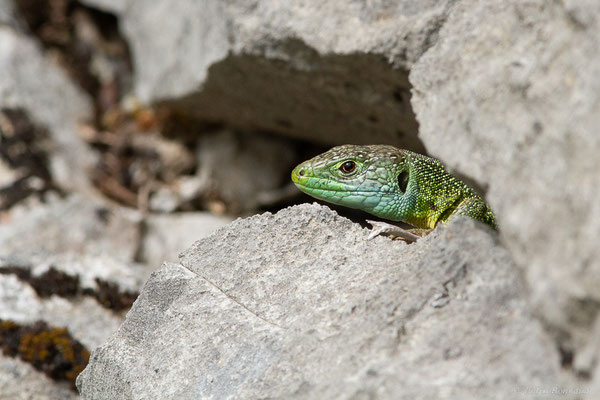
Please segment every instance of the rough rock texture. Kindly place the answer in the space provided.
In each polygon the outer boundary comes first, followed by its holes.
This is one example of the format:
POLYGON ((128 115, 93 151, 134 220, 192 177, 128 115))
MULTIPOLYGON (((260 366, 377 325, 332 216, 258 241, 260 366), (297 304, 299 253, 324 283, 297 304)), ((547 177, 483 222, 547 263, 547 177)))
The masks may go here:
POLYGON ((2 400, 18 400, 49 399, 74 400, 79 398, 76 393, 71 390, 67 384, 57 384, 47 377, 37 371, 31 366, 9 357, 3 356, 0 352, 0 392, 2 400))
POLYGON ((90 350, 102 344, 117 329, 124 319, 124 315, 118 314, 104 308, 94 299, 87 297, 74 300, 58 296, 53 296, 43 299, 39 297, 31 286, 19 280, 13 275, 0 275, 0 319, 13 321, 20 324, 29 324, 42 319, 52 326, 68 328, 69 332, 90 350))
MULTIPOLYGON (((578 353, 590 339, 593 323, 600 315, 600 156, 600 95, 600 4, 596 1, 573 2, 523 1, 505 1, 457 2, 440 32, 440 39, 415 65, 409 77, 414 86, 413 102, 420 125, 420 134, 428 149, 456 169, 475 178, 489 189, 487 196, 498 215, 504 242, 524 273, 536 309, 557 334, 568 352, 578 353)), ((592 371, 588 369, 580 372, 587 376, 592 371)))
POLYGON ((104 204, 82 196, 74 195, 63 199, 57 199, 46 205, 13 210, 4 217, 4 222, 0 227, 0 255, 38 253, 73 253, 102 256, 107 254, 116 260, 133 261, 139 245, 141 217, 137 212, 104 204))
MULTIPOLYGON (((366 232, 327 212, 314 208, 240 221, 195 245, 180 261, 156 273, 119 333, 99 350, 79 384, 85 396, 115 398, 147 392, 148 397, 232 397, 401 398, 546 398, 557 393, 592 399, 600 398, 600 201, 600 78, 600 6, 597 0, 469 1, 465 0, 385 1, 159 0, 81 0, 86 4, 115 13, 133 54, 136 96, 144 102, 170 104, 172 112, 189 112, 211 127, 212 121, 245 131, 265 131, 322 143, 389 143, 433 154, 459 172, 478 181, 498 214, 502 246, 487 232, 463 220, 411 246, 379 239, 365 243, 366 232)), ((22 108, 39 124, 48 128, 56 148, 50 164, 54 178, 65 187, 86 187, 85 167, 94 161, 77 136, 77 121, 92 115, 90 101, 40 49, 17 20, 12 1, 0 0, 0 107, 22 108)), ((138 257, 156 261, 171 250, 140 246, 139 221, 67 201, 47 206, 37 214, 0 213, 0 256, 27 251, 75 252, 74 261, 58 263, 77 272, 88 288, 97 287, 93 270, 137 286, 142 278, 130 273, 124 263, 138 257), (94 257, 109 251, 119 262, 94 257)), ((113 330, 119 320, 97 316, 99 306, 87 296, 79 304, 55 297, 38 299, 29 286, 11 275, 0 275, 1 316, 28 321, 39 315, 70 327, 90 347, 105 340, 99 324, 113 330)), ((0 359, 0 397, 12 393, 4 372, 29 383, 33 373, 0 359)), ((19 256, 30 261, 35 275, 50 265, 19 256)), ((169 247, 179 235, 161 228, 169 247)), ((159 196, 162 210, 178 208, 159 196)), ((251 202, 231 188, 230 198, 251 202)), ((27 387, 45 387, 44 376, 27 387)), ((11 170, 0 165, 9 182, 11 170)))
MULTIPOLYGON (((41 49, 32 39, 8 25, 4 25, 0 19, 0 72, 0 107, 19 108, 24 109, 36 123, 48 128, 54 145, 49 167, 55 180, 66 188, 85 190, 88 186, 88 180, 84 169, 93 164, 94 156, 79 137, 77 131, 79 122, 91 117, 91 106, 89 98, 67 78, 64 72, 43 55, 41 49)), ((0 15, 13 9, 0 3, 0 15)))
MULTIPOLYGON (((47 198, 48 204, 39 204, 38 200, 24 202, 1 214, 0 233, 0 320, 28 326, 40 320, 55 328, 66 328, 69 334, 90 351, 104 342, 124 320, 124 305, 127 309, 154 268, 132 262, 138 250, 141 227, 138 213, 102 203, 95 199, 74 195, 64 198, 47 198)), ((76 398, 76 394, 66 382, 53 381, 20 358, 6 358, 2 356, 0 360, 0 399, 63 399, 76 398)), ((45 359, 40 346, 33 354, 40 359, 45 359)), ((46 360, 49 365, 53 360, 46 360)))
MULTIPOLYGON (((141 265, 128 264, 106 257, 73 254, 26 256, 21 252, 14 256, 0 256, 0 320, 25 326, 42 321, 55 328, 65 328, 69 334, 89 351, 105 342, 124 320, 125 313, 120 310, 111 310, 106 305, 115 304, 120 295, 130 299, 127 293, 138 292, 150 273, 150 269, 141 265), (50 267, 59 272, 51 275, 56 279, 52 281, 44 274, 50 267), (99 287, 96 277, 112 286, 99 287), (34 283, 25 280, 30 275, 34 283)), ((10 358, 0 354, 0 399, 68 399, 77 397, 72 387, 63 381, 56 382, 35 369, 27 362, 20 358, 10 358)), ((35 343, 31 345, 35 359, 44 359, 43 347, 36 348, 35 343)))
POLYGON ((424 150, 416 136, 417 125, 411 109, 407 68, 434 42, 450 2, 446 1, 351 2, 340 0, 324 2, 315 0, 301 2, 192 0, 147 2, 138 0, 118 1, 83 0, 87 4, 111 10, 119 15, 124 33, 130 42, 136 71, 136 94, 145 102, 168 100, 189 110, 201 118, 220 121, 245 129, 259 128, 327 143, 354 142, 388 142, 419 150, 424 150), (156 34, 156 26, 161 26, 160 36, 156 34))
MULTIPOLYGON (((117 329, 126 317, 120 302, 125 302, 128 308, 143 284, 151 272, 151 268, 139 264, 125 263, 106 256, 74 254, 49 254, 27 255, 22 251, 12 256, 0 255, 0 322, 10 321, 21 326, 29 326, 41 320, 53 328, 65 328, 69 334, 89 351, 105 342, 117 329)), ((30 352, 32 359, 0 357, 0 399, 64 399, 77 398, 72 386, 63 381, 51 380, 41 372, 34 370, 30 364, 34 360, 46 358, 42 345, 30 344, 30 352)), ((65 367, 47 358, 45 364, 53 364, 58 371, 65 367)), ((67 358, 69 348, 59 347, 67 358)), ((11 345, 0 340, 0 348, 11 345)), ((21 337, 19 347, 25 343, 21 337)), ((62 341, 56 346, 66 346, 62 341)))
POLYGON ((365 398, 447 399, 508 398, 529 387, 557 385, 561 382, 558 350, 530 314, 518 271, 492 231, 470 220, 461 219, 411 246, 380 237, 367 242, 368 231, 322 206, 314 204, 289 208, 274 215, 264 214, 235 222, 200 241, 182 255, 179 264, 168 263, 154 273, 118 332, 92 354, 90 364, 77 380, 83 399, 190 398, 365 398))

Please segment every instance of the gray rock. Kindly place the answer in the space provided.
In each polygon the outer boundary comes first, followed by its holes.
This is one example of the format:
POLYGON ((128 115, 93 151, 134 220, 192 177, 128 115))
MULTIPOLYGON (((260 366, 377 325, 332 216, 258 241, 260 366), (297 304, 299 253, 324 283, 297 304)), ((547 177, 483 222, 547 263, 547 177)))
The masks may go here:
POLYGON ((136 74, 135 92, 143 102, 170 101, 176 108, 182 108, 203 119, 221 121, 243 129, 260 129, 327 143, 354 142, 387 142, 418 150, 424 150, 416 135, 417 125, 409 103, 409 86, 406 71, 435 40, 450 1, 349 2, 342 0, 323 2, 315 0, 286 4, 267 0, 250 2, 244 1, 192 0, 147 2, 142 0, 115 1, 83 0, 88 4, 112 10, 118 14, 125 34, 131 46, 136 74))
POLYGON ((188 212, 172 214, 149 214, 144 221, 144 234, 138 256, 139 261, 145 264, 158 267, 163 261, 177 261, 179 253, 190 246, 196 241, 209 235, 232 221, 232 217, 218 216, 204 212, 188 212))
MULTIPOLYGON (((12 257, 0 256, 0 320, 13 322, 22 325, 29 325, 39 321, 45 321, 51 327, 66 328, 71 336, 82 344, 90 351, 106 341, 118 328, 125 318, 125 312, 108 309, 90 295, 82 295, 85 289, 98 290, 97 277, 113 285, 121 292, 128 291, 138 291, 150 273, 149 269, 141 265, 126 264, 107 257, 66 254, 61 255, 27 256, 20 254, 12 257), (18 268, 23 271, 29 271, 33 277, 38 277, 51 266, 56 270, 79 279, 79 296, 63 294, 42 295, 28 282, 17 278, 16 274, 7 272, 5 268, 18 268)), ((6 358, 0 354, 0 399, 68 399, 78 397, 71 386, 65 383, 53 381, 21 359, 6 358)), ((60 291, 66 285, 64 280, 42 283, 47 288, 53 285, 53 289, 60 291)))
POLYGON ((128 209, 108 205, 84 196, 73 195, 63 199, 59 199, 48 204, 29 208, 19 208, 11 211, 4 218, 5 222, 0 227, 0 255, 42 253, 72 253, 102 256, 109 255, 114 259, 126 262, 134 261, 140 240, 140 214, 128 209))
POLYGON ((592 382, 583 394, 587 394, 586 399, 591 400, 600 397, 600 369, 596 367, 600 360, 600 316, 597 316, 593 328, 591 336, 585 346, 576 353, 573 362, 573 368, 580 377, 590 378, 592 382))
POLYGON ((368 231, 322 206, 314 204, 290 208, 273 215, 269 213, 237 221, 198 242, 180 256, 180 264, 167 263, 150 278, 123 325, 111 339, 93 352, 90 363, 77 381, 83 399, 188 398, 346 398, 449 399, 508 398, 530 387, 548 387, 561 383, 558 350, 530 313, 518 271, 492 231, 472 220, 460 219, 412 245, 379 237, 367 242, 368 231))
POLYGON ((12 0, 0 0, 0 25, 15 25, 15 15, 14 4, 12 0))
POLYGON ((90 99, 66 77, 63 71, 44 57, 41 50, 31 38, 7 25, 0 24, 0 69, 0 107, 24 109, 37 124, 48 128, 54 146, 50 156, 50 170, 56 182, 69 189, 89 190, 89 181, 84 171, 95 162, 95 156, 78 135, 78 123, 91 117, 92 111, 90 99))
POLYGON ((112 311, 102 307, 97 301, 89 297, 74 299, 69 299, 55 295, 44 299, 40 298, 31 286, 19 280, 13 275, 0 275, 0 319, 9 320, 21 324, 30 324, 41 319, 52 326, 68 328, 70 334, 90 350, 100 345, 110 337, 124 320, 124 315, 112 311))
MULTIPOLYGON (((71 253, 26 255, 22 253, 11 255, 0 255, 0 318, 24 324, 42 320, 53 326, 66 327, 72 335, 90 350, 100 345, 115 331, 124 319, 124 313, 120 310, 111 310, 91 296, 81 294, 89 290, 96 292, 102 291, 98 281, 114 286, 114 294, 127 292, 134 293, 139 292, 153 269, 143 264, 127 263, 114 259, 107 255, 86 255, 71 253), (40 295, 29 282, 19 279, 15 273, 9 271, 15 268, 30 273, 32 278, 38 278, 52 269, 77 280, 79 295, 69 294, 40 295)), ((67 284, 62 280, 57 280, 52 283, 47 283, 47 288, 53 285, 52 289, 59 292, 67 284)))
POLYGON ((206 204, 212 198, 225 204, 227 210, 231 213, 248 213, 257 210, 260 206, 264 206, 263 201, 274 191, 290 180, 290 173, 297 161, 293 148, 289 141, 281 138, 263 135, 238 135, 228 130, 204 135, 199 139, 197 149, 198 179, 204 186, 203 190, 206 204))
POLYGON ((57 384, 40 372, 37 371, 31 366, 14 359, 4 356, 0 351, 0 391, 3 400, 54 400, 58 399, 65 400, 75 400, 80 397, 66 384, 57 384))
POLYGON ((116 0, 87 0, 83 2, 90 6, 97 8, 106 12, 117 13, 124 12, 128 5, 128 1, 116 0))
POLYGON ((600 315, 600 200, 600 136, 597 131, 600 124, 600 35, 600 4, 596 1, 574 2, 512 1, 457 2, 439 34, 439 39, 414 66, 409 77, 414 86, 413 102, 420 125, 420 135, 430 151, 457 170, 474 178, 488 188, 487 196, 498 215, 503 241, 524 273, 536 311, 561 340, 564 347, 575 354, 587 344, 595 316, 600 315))
MULTIPOLYGON (((56 199, 45 205, 18 206, 3 215, 4 222, 0 227, 0 320, 11 321, 20 324, 30 324, 41 320, 53 327, 63 327, 90 351, 108 339, 124 320, 123 304, 127 306, 153 270, 145 265, 128 262, 136 256, 140 232, 140 218, 137 213, 114 206, 109 206, 81 196, 71 196, 65 199, 56 199), (51 270, 58 271, 53 274, 43 275, 51 270), (106 305, 111 305, 118 310, 110 310, 106 305)), ((50 380, 19 359, 13 360, 0 357, 0 399, 60 399, 77 398, 72 388, 50 380)))
POLYGON ((182 202, 181 198, 176 191, 169 187, 160 187, 149 196, 148 206, 149 210, 157 212, 172 213, 180 206, 182 202))
POLYGON ((18 172, 8 166, 4 161, 0 159, 0 187, 7 186, 20 178, 22 176, 18 172))
MULTIPOLYGON (((589 400, 593 400, 600 396, 600 372, 597 370, 590 388, 587 391, 587 395, 586 399, 589 400)), ((596 357, 600 358, 600 352, 596 357)))

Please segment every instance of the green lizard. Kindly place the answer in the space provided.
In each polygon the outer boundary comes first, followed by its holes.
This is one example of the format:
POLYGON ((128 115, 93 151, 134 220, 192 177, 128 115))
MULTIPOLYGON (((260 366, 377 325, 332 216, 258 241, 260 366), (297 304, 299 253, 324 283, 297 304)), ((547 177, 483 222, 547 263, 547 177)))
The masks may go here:
MULTIPOLYGON (((299 189, 315 198, 339 205, 362 210, 384 219, 404 222, 419 228, 414 230, 424 234, 432 229, 439 223, 447 223, 455 216, 464 215, 485 223, 497 229, 494 214, 484 200, 461 180, 449 174, 438 160, 419 154, 386 145, 371 145, 365 146, 341 145, 300 164, 292 171, 292 180, 299 189)), ((413 241, 420 237, 392 225, 375 222, 374 227, 375 231, 370 237, 385 232, 400 236, 409 241, 413 241)))

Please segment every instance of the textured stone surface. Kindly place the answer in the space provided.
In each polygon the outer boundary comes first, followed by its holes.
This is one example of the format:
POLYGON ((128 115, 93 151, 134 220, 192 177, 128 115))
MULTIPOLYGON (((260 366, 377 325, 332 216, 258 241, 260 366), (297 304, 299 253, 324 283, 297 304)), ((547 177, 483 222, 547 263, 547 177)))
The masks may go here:
POLYGON ((66 384, 57 384, 40 372, 37 371, 31 366, 9 357, 4 356, 0 352, 0 391, 2 400, 54 400, 58 399, 65 400, 74 400, 80 397, 66 384))
POLYGON ((600 136, 597 131, 600 126, 600 35, 600 3, 594 1, 576 2, 514 1, 457 2, 440 33, 440 39, 415 65, 410 76, 415 89, 413 102, 421 128, 421 135, 429 150, 458 170, 475 178, 489 189, 487 196, 498 215, 504 242, 524 273, 536 309, 561 339, 565 348, 576 353, 588 341, 594 319, 600 310, 600 175, 600 136))
POLYGON ((84 170, 94 162, 94 155, 84 144, 78 134, 78 122, 91 117, 91 106, 89 98, 72 82, 68 80, 63 71, 44 57, 41 50, 31 38, 7 25, 0 24, 0 91, 0 107, 17 108, 24 109, 37 124, 48 128, 54 147, 50 155, 50 169, 55 180, 66 188, 86 190, 89 183, 84 170))
POLYGON ((356 142, 387 142, 418 150, 424 150, 416 136, 417 125, 409 103, 408 67, 434 42, 450 2, 430 0, 426 1, 371 2, 338 0, 325 2, 314 0, 301 2, 192 0, 147 2, 139 0, 117 1, 83 0, 88 4, 112 10, 120 16, 124 33, 131 44, 136 73, 136 94, 144 101, 168 100, 204 119, 223 121, 243 129, 262 129, 327 143, 356 142))
POLYGON ((491 230, 463 218, 410 246, 381 237, 367 242, 368 231, 316 203, 287 209, 275 215, 265 214, 237 221, 201 240, 181 255, 180 264, 166 264, 151 277, 118 333, 92 354, 91 361, 77 382, 84 399, 181 398, 417 398, 508 398, 524 387, 557 385, 560 381, 560 367, 557 349, 529 313, 517 270, 491 230))
MULTIPOLYGON (((259 217, 234 224, 242 231, 223 230, 193 247, 181 261, 158 272, 119 333, 101 349, 80 383, 89 399, 112 393, 125 397, 147 390, 159 397, 200 396, 342 397, 469 398, 549 397, 555 388, 591 399, 600 398, 600 291, 600 255, 597 243, 600 232, 600 112, 600 5, 596 0, 532 1, 321 1, 159 0, 83 0, 87 4, 115 13, 133 52, 136 95, 145 102, 165 102, 209 122, 217 122, 250 131, 258 129, 322 143, 388 143, 430 153, 482 185, 499 218, 501 239, 510 256, 485 232, 462 221, 412 246, 384 241, 364 242, 365 232, 324 212, 303 210, 300 216, 259 217), (569 376, 559 378, 560 362, 569 376)), ((77 120, 91 116, 90 100, 50 61, 15 19, 12 1, 0 0, 0 107, 23 107, 37 123, 48 127, 57 150, 52 153, 52 173, 65 188, 86 186, 85 167, 94 161, 77 137, 77 120)), ((121 261, 151 253, 153 267, 165 253, 151 242, 139 253, 137 220, 70 203, 71 199, 44 208, 38 214, 2 213, 0 254, 34 250, 69 251, 82 262, 60 262, 63 267, 74 268, 89 285, 98 271, 130 288, 143 279, 98 255, 107 252, 121 261)), ((2 315, 28 320, 44 314, 49 321, 67 325, 91 347, 103 341, 119 320, 100 316, 93 300, 36 299, 29 287, 12 276, 0 276, 2 315)), ((0 382, 30 382, 21 364, 0 371, 0 382)), ((162 228, 167 246, 180 235, 162 228)), ((0 398, 12 392, 0 385, 0 398)), ((26 387, 44 387, 44 379, 26 387)), ((49 265, 35 262, 36 272, 49 265)))
POLYGON ((72 335, 90 350, 102 344, 117 329, 124 319, 124 315, 103 308, 96 300, 89 298, 68 299, 57 296, 42 299, 38 296, 30 285, 19 280, 13 275, 0 275, 0 319, 13 321, 20 324, 30 324, 39 320, 46 321, 49 325, 67 328, 72 335))
POLYGON ((0 255, 40 253, 73 253, 102 256, 109 255, 116 260, 125 261, 133 261, 139 245, 141 215, 133 211, 118 207, 108 206, 91 198, 75 195, 63 199, 58 199, 46 205, 14 210, 4 217, 5 222, 0 227, 0 255))
MULTIPOLYGON (((0 256, 0 268, 3 272, 0 276, 0 320, 26 325, 42 320, 52 327, 66 328, 70 335, 90 351, 105 342, 118 328, 125 318, 125 312, 112 310, 104 306, 92 296, 82 294, 85 289, 99 290, 95 278, 99 278, 114 285, 118 291, 138 291, 150 273, 149 269, 141 265, 128 264, 103 256, 86 256, 79 254, 46 255, 26 256, 20 253, 14 256, 0 256), (49 296, 38 294, 31 284, 18 278, 16 274, 7 272, 4 268, 16 268, 30 272, 35 277, 47 271, 50 266, 57 270, 79 279, 78 295, 62 293, 49 296)), ((0 355, 0 399, 69 399, 78 397, 68 383, 54 381, 34 369, 23 360, 8 358, 0 355)), ((57 281, 52 284, 48 282, 44 287, 61 291, 65 284, 57 281)))

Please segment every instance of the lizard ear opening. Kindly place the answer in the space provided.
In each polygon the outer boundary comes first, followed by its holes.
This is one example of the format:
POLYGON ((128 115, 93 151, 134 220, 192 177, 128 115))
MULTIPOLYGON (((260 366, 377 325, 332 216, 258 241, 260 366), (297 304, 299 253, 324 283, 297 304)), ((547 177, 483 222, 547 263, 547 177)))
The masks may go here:
POLYGON ((399 188, 402 193, 405 193, 409 182, 409 172, 407 171, 402 171, 398 176, 398 182, 399 188))

